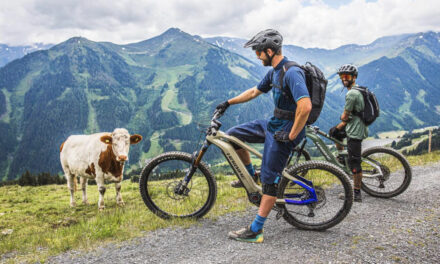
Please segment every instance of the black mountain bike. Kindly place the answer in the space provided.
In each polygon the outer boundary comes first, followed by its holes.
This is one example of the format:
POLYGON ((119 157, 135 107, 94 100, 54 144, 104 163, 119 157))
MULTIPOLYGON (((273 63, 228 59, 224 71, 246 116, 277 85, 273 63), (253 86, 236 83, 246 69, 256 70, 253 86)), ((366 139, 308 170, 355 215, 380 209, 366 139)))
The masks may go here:
MULTIPOLYGON (((243 184, 250 202, 258 206, 262 196, 262 189, 253 179, 246 169, 231 143, 236 144, 261 159, 261 153, 236 138, 219 131, 221 124, 217 119, 221 116, 216 111, 212 119, 203 144, 199 151, 193 154, 175 151, 164 153, 150 160, 141 173, 139 185, 141 195, 144 202, 151 211, 160 217, 166 219, 178 217, 202 217, 211 209, 215 202, 217 194, 216 181, 208 166, 202 159, 208 148, 212 144, 220 148, 238 178, 243 184)), ((281 179, 279 183, 276 204, 273 209, 277 211, 277 219, 282 217, 289 223, 301 229, 314 230, 323 230, 331 227, 342 221, 350 211, 353 201, 353 190, 345 172, 339 167, 325 161, 307 161, 292 166, 288 166, 283 170, 281 179), (345 196, 344 201, 338 198, 342 192, 345 196), (307 179, 302 176, 307 175, 307 179)))

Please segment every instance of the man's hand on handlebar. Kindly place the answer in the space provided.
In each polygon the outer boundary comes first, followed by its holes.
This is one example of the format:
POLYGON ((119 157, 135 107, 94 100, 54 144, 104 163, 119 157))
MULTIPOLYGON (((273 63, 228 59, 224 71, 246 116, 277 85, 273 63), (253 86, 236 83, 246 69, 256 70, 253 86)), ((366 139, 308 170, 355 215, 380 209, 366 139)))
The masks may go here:
POLYGON ((215 112, 219 114, 217 115, 223 115, 226 110, 230 105, 228 101, 226 101, 221 103, 216 107, 215 112))

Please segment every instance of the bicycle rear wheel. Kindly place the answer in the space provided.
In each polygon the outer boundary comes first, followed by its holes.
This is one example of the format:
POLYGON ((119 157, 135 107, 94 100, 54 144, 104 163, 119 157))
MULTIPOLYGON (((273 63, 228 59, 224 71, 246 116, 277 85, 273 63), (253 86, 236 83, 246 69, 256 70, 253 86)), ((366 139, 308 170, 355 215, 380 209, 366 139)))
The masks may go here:
MULTIPOLYGON (((306 205, 284 204, 277 204, 284 212, 283 216, 286 221, 297 228, 308 230, 324 230, 334 226, 343 220, 350 211, 353 201, 353 191, 350 182, 343 171, 334 165, 325 161, 306 161, 306 162, 298 164, 287 169, 287 173, 293 176, 298 176, 305 175, 305 179, 312 182, 317 197, 317 201, 306 205)), ((277 198, 287 199, 300 202, 311 198, 310 194, 306 189, 294 182, 284 177, 283 177, 279 185, 277 198)))
POLYGON ((291 162, 287 165, 292 165, 292 166, 303 162, 311 160, 311 157, 309 153, 306 149, 303 149, 299 155, 299 159, 297 161, 297 156, 299 151, 298 149, 294 149, 293 152, 293 156, 291 162))
POLYGON ((412 179, 412 170, 406 158, 401 154, 393 149, 384 147, 374 147, 365 150, 362 154, 363 159, 361 164, 363 173, 362 185, 361 189, 373 197, 390 198, 399 195, 407 189, 412 179))
POLYGON ((216 181, 205 162, 200 162, 196 170, 186 188, 185 193, 179 194, 176 190, 190 168, 192 163, 192 158, 191 154, 182 152, 169 152, 160 155, 150 161, 145 167, 142 172, 139 183, 140 192, 143 200, 147 207, 154 213, 160 217, 166 219, 173 217, 178 217, 183 218, 194 217, 198 218, 203 216, 211 209, 215 202, 217 193, 216 181))

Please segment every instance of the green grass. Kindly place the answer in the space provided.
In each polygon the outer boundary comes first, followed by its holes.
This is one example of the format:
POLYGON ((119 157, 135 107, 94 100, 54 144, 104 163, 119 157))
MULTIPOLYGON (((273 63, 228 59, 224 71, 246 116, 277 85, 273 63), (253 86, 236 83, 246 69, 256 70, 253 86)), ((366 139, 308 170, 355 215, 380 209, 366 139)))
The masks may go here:
MULTIPOLYGON (((97 206, 98 198, 97 185, 88 185, 88 193, 90 205, 82 205, 81 200, 81 191, 75 192, 75 198, 78 205, 74 208, 69 207, 69 193, 66 186, 59 186, 55 185, 36 187, 4 186, 0 188, 0 232, 9 229, 13 230, 12 234, 4 235, 0 234, 0 255, 8 253, 14 255, 10 262, 44 262, 50 255, 56 255, 71 249, 84 250, 101 246, 106 243, 122 241, 143 235, 146 231, 175 226, 187 227, 196 223, 196 220, 164 220, 151 213, 144 204, 139 193, 138 184, 124 181, 122 185, 122 195, 126 205, 122 208, 116 205, 113 185, 108 185, 108 190, 105 196, 106 209, 100 213, 97 206)), ((249 206, 244 189, 233 189, 228 184, 233 178, 226 176, 217 177, 218 194, 215 207, 204 217, 214 219, 221 215, 232 212, 243 211, 249 206)))
POLYGON ((391 131, 378 133, 378 137, 382 139, 389 138, 395 138, 402 137, 408 131, 402 130, 399 130, 395 131, 391 131))
MULTIPOLYGON (((126 205, 122 207, 116 206, 114 186, 109 184, 105 197, 106 209, 100 213, 97 206, 98 198, 97 185, 88 185, 88 193, 90 205, 82 205, 81 200, 81 191, 75 192, 75 198, 78 205, 74 208, 69 207, 69 193, 66 186, 56 185, 36 187, 5 186, 0 188, 0 231, 13 230, 11 234, 6 235, 0 234, 0 255, 7 254, 12 257, 7 261, 14 262, 44 262, 49 256, 56 255, 69 250, 89 250, 108 243, 122 241, 143 235, 147 232, 156 229, 176 226, 185 227, 195 224, 196 220, 163 220, 150 212, 144 204, 139 193, 138 184, 124 181, 122 185, 122 195, 126 205)), ((230 181, 235 178, 223 175, 217 175, 218 194, 216 204, 204 218, 215 219, 222 215, 233 212, 241 212, 251 206, 247 199, 244 189, 234 189, 229 186, 230 181)), ((440 161, 440 150, 431 153, 418 156, 408 156, 407 158, 412 166, 420 166, 440 161)), ((315 185, 325 188, 333 183, 332 179, 317 171, 306 176, 314 181, 315 185)), ((164 195, 164 192, 159 185, 157 195, 164 195)), ((195 182, 195 187, 199 183, 195 182)))
POLYGON ((159 138, 161 134, 162 133, 155 131, 157 132, 154 132, 150 139, 151 145, 149 150, 148 153, 143 153, 141 159, 142 160, 155 156, 161 153, 163 153, 163 149, 160 145, 159 142, 159 138))
POLYGON ((425 153, 427 154, 412 156, 406 156, 411 166, 420 166, 427 165, 440 161, 440 151, 437 150, 430 153, 425 153))

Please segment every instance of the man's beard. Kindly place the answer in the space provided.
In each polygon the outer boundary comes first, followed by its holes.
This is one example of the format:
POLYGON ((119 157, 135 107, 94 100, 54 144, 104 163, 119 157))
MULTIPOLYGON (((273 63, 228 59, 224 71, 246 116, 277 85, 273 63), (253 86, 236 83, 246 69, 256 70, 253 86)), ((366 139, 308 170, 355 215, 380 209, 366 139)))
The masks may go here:
POLYGON ((269 59, 262 59, 262 62, 263 66, 270 66, 271 64, 269 59))
POLYGON ((345 87, 351 87, 354 82, 355 81, 343 81, 344 88, 345 87), (347 86, 346 84, 347 82, 347 86))

